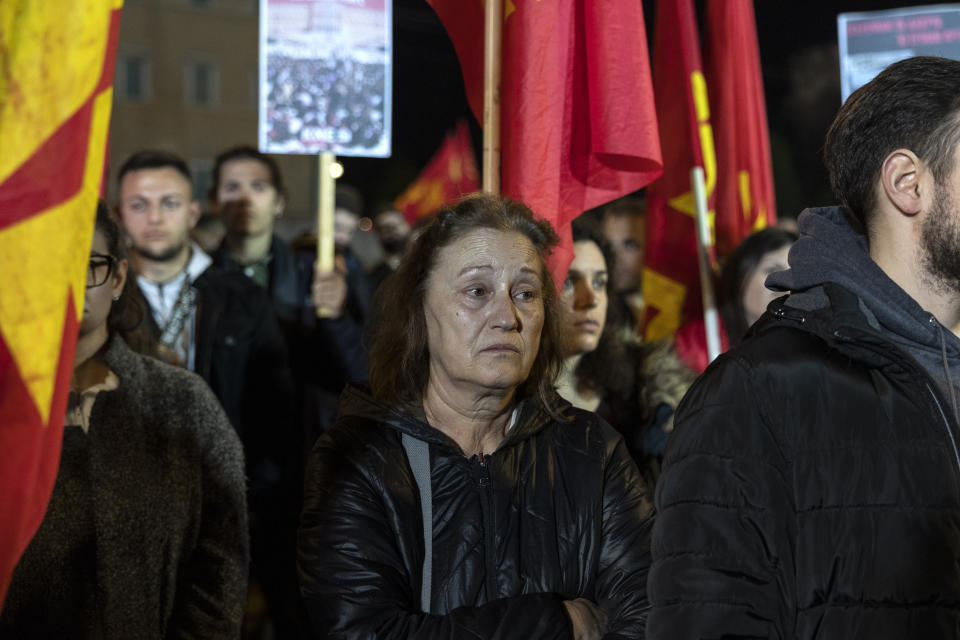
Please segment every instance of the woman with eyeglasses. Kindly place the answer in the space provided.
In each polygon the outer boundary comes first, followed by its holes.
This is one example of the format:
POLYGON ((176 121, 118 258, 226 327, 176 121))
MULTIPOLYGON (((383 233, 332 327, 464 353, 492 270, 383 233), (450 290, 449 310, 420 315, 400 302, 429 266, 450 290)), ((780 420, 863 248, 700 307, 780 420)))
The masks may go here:
POLYGON ((247 522, 242 449, 238 438, 208 386, 194 374, 133 351, 125 337, 139 348, 146 345, 137 330, 144 311, 128 276, 128 265, 118 227, 100 202, 97 212, 57 479, 43 521, 16 568, 0 617, 0 637, 23 638, 238 638, 245 601, 248 557, 247 522))

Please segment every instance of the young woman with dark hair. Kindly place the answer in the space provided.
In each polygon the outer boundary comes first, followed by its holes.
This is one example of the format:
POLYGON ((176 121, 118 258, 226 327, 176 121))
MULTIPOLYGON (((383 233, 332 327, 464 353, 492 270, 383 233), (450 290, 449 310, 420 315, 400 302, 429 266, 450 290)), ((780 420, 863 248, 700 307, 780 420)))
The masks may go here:
POLYGON ((560 344, 564 365, 557 392, 575 406, 597 412, 621 432, 648 485, 653 486, 659 474, 659 468, 667 433, 671 430, 673 411, 695 376, 679 359, 668 341, 643 344, 632 328, 632 318, 622 318, 618 307, 613 303, 615 292, 611 277, 614 265, 613 253, 593 219, 581 217, 573 222, 574 258, 559 297, 560 344))
POLYGON ((771 227, 756 232, 744 239, 728 258, 722 270, 719 289, 720 313, 731 346, 739 344, 748 328, 762 315, 770 301, 784 294, 767 289, 764 284, 767 276, 771 273, 788 269, 787 253, 798 237, 797 232, 775 227, 771 227))

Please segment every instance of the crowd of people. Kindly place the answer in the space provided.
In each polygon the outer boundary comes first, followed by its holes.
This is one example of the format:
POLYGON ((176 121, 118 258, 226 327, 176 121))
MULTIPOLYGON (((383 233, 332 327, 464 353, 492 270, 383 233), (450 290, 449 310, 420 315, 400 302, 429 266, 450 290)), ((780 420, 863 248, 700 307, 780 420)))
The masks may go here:
POLYGON ((769 228, 748 237, 726 261, 717 283, 729 350, 703 372, 668 340, 645 344, 636 330, 642 307, 643 201, 632 196, 577 218, 572 229, 574 256, 564 283, 556 288, 545 264, 558 235, 522 202, 474 193, 438 211, 415 235, 401 214, 384 205, 372 216, 387 258, 371 271, 352 254, 350 242, 363 208, 358 190, 337 189, 335 269, 315 267, 316 237, 283 243, 274 230, 287 202, 283 178, 274 159, 246 145, 223 151, 214 161, 206 231, 222 230, 205 251, 192 236, 202 215, 186 163, 173 153, 144 150, 124 160, 117 171, 118 202, 97 209, 58 475, 46 516, 16 569, 0 618, 0 638, 653 638, 947 638, 960 630, 960 337, 960 62, 921 56, 896 63, 849 97, 828 133, 823 153, 840 206, 809 209, 799 216, 799 231, 769 228))
POLYGON ((268 57, 267 68, 268 104, 273 105, 267 116, 267 137, 271 148, 292 150, 306 148, 324 149, 346 147, 357 149, 371 149, 381 144, 386 130, 386 65, 382 62, 367 62, 346 57, 307 58, 275 53, 268 57))

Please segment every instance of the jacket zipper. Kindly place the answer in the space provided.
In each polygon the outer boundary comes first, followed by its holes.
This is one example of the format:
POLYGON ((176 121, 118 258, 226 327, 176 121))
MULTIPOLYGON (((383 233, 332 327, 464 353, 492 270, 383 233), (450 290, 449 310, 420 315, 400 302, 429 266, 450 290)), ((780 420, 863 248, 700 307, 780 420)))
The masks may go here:
POLYGON ((952 446, 957 467, 958 472, 960 472, 960 455, 954 435, 947 416, 944 411, 941 404, 934 391, 927 382, 926 387, 939 411, 952 446))
POLYGON ((487 600, 492 601, 499 597, 496 580, 496 568, 495 564, 496 552, 495 530, 493 520, 489 467, 489 455, 477 455, 478 463, 478 473, 476 474, 483 522, 485 577, 487 600))

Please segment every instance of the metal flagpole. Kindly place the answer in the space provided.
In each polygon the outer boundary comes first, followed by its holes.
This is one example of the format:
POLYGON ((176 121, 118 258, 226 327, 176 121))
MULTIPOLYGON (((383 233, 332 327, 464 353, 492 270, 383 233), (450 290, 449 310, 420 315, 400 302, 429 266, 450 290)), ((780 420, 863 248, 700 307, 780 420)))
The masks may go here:
POLYGON ((694 167, 691 171, 691 183, 696 213, 697 245, 702 302, 705 326, 708 357, 711 363, 720 354, 721 346, 719 331, 718 316, 713 285, 712 270, 710 266, 709 251, 711 240, 708 217, 708 212, 704 170, 700 167, 694 167))

